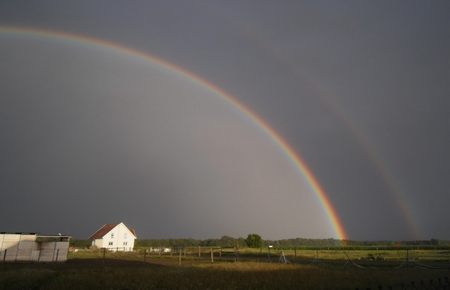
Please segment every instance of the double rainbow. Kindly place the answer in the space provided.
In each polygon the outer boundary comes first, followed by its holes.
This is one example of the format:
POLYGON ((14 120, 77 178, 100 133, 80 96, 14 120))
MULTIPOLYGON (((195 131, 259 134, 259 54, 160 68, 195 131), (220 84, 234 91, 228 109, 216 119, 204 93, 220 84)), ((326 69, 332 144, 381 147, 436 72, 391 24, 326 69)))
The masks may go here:
POLYGON ((142 59, 144 61, 153 63, 179 74, 201 85, 220 97, 244 115, 261 129, 284 153, 289 159, 295 168, 306 181, 311 190, 314 192, 327 216, 337 238, 343 240, 347 238, 345 230, 334 208, 325 192, 305 162, 298 153, 297 154, 286 141, 259 116, 244 105, 235 97, 227 93, 222 89, 215 85, 189 71, 148 53, 129 48, 106 40, 59 31, 55 31, 24 27, 20 27, 0 26, 0 34, 10 34, 22 36, 33 36, 37 37, 62 40, 112 49, 116 51, 142 59))

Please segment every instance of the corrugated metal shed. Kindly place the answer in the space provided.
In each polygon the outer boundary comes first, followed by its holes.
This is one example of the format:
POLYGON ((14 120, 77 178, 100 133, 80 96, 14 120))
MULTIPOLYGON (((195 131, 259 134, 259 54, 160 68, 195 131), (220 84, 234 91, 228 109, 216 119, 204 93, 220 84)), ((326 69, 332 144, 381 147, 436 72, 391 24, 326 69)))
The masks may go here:
POLYGON ((23 261, 46 262, 62 262, 67 260, 67 256, 69 245, 70 236, 48 236, 38 235, 34 233, 0 233, 0 262, 16 262, 23 261))

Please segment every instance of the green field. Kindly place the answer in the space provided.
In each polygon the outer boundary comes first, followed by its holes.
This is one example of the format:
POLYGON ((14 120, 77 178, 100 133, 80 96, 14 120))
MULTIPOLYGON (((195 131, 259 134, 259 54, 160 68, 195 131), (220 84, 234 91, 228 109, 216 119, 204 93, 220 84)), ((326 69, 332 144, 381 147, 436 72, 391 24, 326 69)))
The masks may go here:
POLYGON ((213 249, 214 263, 211 263, 211 248, 200 248, 200 258, 196 247, 181 253, 181 266, 179 253, 166 254, 150 253, 144 254, 142 249, 133 253, 116 253, 85 250, 69 254, 69 260, 65 263, 56 264, 18 263, 10 263, 0 264, 0 289, 358 289, 377 289, 381 286, 386 289, 391 286, 395 289, 406 289, 444 289, 450 275, 448 259, 448 251, 440 250, 409 250, 410 260, 405 264, 405 252, 392 250, 358 250, 347 251, 347 256, 354 257, 356 262, 365 267, 359 268, 349 262, 341 250, 283 250, 289 264, 279 263, 281 250, 271 250, 269 263, 268 251, 264 249, 240 249, 238 256, 234 249, 222 249, 222 256, 219 249, 213 249), (437 286, 440 280, 442 288, 429 288, 430 282, 437 286), (362 258, 376 255, 385 259, 362 258), (431 266, 436 269, 420 267, 421 264, 431 266), (421 282, 429 286, 419 288, 421 282), (415 288, 410 283, 415 282, 415 288))

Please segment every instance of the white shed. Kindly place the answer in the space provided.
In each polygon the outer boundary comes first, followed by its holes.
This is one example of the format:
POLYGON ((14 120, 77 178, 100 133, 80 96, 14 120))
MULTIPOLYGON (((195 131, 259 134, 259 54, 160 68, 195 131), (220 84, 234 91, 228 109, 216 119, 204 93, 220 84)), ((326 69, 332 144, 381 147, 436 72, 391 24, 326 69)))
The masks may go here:
POLYGON ((63 262, 67 260, 67 256, 69 245, 70 236, 64 236, 60 235, 52 236, 48 236, 38 235, 34 233, 4 233, 0 233, 0 261, 3 262, 28 261, 41 262, 63 262))
POLYGON ((134 229, 128 227, 122 222, 116 224, 105 224, 93 234, 90 238, 92 241, 92 246, 99 248, 105 248, 112 251, 133 251, 134 246, 134 242, 137 237, 134 229))

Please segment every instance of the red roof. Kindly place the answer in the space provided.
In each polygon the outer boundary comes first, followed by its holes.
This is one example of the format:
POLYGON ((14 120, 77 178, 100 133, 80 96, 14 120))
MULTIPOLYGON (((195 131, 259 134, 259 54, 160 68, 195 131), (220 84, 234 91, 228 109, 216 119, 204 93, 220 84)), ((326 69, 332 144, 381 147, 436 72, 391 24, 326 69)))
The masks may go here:
MULTIPOLYGON (((91 240, 100 239, 102 238, 109 232, 119 224, 105 224, 93 234, 90 238, 91 240)), ((125 225, 130 231, 136 238, 136 233, 134 229, 132 228, 130 228, 125 225)))

